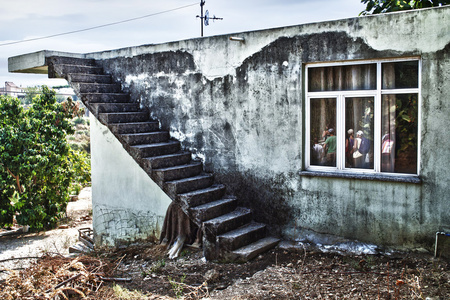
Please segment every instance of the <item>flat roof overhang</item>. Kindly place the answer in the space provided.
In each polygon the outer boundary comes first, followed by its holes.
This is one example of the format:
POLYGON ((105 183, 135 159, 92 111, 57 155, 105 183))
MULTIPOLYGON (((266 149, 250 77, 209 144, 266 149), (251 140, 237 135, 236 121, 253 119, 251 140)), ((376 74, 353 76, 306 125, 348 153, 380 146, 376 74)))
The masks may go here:
POLYGON ((80 58, 84 58, 86 56, 83 54, 79 54, 63 52, 46 50, 20 55, 8 58, 8 72, 15 73, 23 73, 44 74, 48 74, 47 58, 54 56, 60 56, 80 58))

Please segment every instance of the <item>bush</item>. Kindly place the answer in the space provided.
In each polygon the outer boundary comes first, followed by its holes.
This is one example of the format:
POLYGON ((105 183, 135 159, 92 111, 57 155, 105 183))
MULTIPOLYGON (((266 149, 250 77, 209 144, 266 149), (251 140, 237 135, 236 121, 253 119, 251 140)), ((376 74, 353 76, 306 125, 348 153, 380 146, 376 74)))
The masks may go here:
POLYGON ((85 123, 85 121, 83 117, 79 117, 75 118, 73 122, 75 125, 80 125, 78 124, 84 125, 85 123))
POLYGON ((89 154, 84 151, 85 150, 79 151, 75 151, 71 150, 69 155, 70 165, 70 170, 74 173, 74 177, 71 183, 70 188, 70 193, 78 195, 82 188, 89 184, 91 180, 90 159, 89 154))
POLYGON ((74 115, 76 106, 70 99, 62 104, 57 103, 55 93, 44 86, 41 94, 33 98, 31 107, 26 110, 20 105, 20 101, 15 98, 0 96, 0 226, 10 225, 15 214, 17 222, 23 225, 28 225, 33 229, 51 228, 55 226, 60 218, 64 215, 69 198, 71 184, 78 180, 91 180, 86 174, 88 167, 83 156, 70 149, 66 138, 66 134, 74 134, 70 120, 74 115))

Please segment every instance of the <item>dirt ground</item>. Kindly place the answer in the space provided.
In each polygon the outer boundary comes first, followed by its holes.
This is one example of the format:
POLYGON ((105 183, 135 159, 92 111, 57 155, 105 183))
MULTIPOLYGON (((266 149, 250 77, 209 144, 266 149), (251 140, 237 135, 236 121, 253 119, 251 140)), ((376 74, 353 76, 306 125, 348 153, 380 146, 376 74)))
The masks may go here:
MULTIPOLYGON (((92 213, 91 188, 89 187, 82 190, 79 195, 77 201, 68 203, 67 212, 67 217, 64 221, 64 225, 57 229, 36 233, 21 234, 8 236, 0 236, 0 279, 4 278, 7 272, 4 272, 5 269, 19 269, 29 266, 33 259, 10 260, 1 262, 6 259, 28 257, 39 257, 47 253, 54 253, 64 255, 69 254, 69 247, 77 242, 78 238, 78 228, 88 227, 92 227, 92 213)), ((1 230, 0 234, 5 232, 5 230, 1 230)))
POLYGON ((124 276, 132 277, 133 281, 123 286, 130 290, 137 290, 155 294, 176 297, 178 288, 184 290, 178 294, 195 299, 199 295, 209 299, 450 299, 450 282, 449 263, 432 257, 428 254, 398 253, 390 256, 378 255, 344 255, 297 249, 287 249, 277 248, 249 262, 242 264, 222 264, 203 261, 201 252, 186 250, 183 257, 169 261, 157 245, 136 245, 125 249, 116 251, 113 257, 122 258, 122 265, 118 271, 124 276), (207 289, 201 285, 207 282, 207 289))
POLYGON ((150 242, 137 243, 122 248, 96 252, 85 256, 65 258, 67 247, 78 237, 76 228, 90 226, 89 190, 84 190, 73 211, 69 205, 68 218, 69 229, 60 229, 36 235, 31 234, 15 237, 0 237, 0 269, 26 267, 19 273, 3 272, 4 278, 0 283, 0 299, 62 299, 66 297, 90 299, 314 299, 450 299, 450 264, 447 260, 435 259, 430 253, 392 253, 388 255, 346 255, 322 252, 314 248, 278 247, 244 264, 205 262, 199 249, 184 249, 180 258, 169 260, 163 247, 150 242), (1 261, 12 257, 43 256, 39 260, 1 261), (65 280, 71 281, 59 287, 59 283, 65 280))

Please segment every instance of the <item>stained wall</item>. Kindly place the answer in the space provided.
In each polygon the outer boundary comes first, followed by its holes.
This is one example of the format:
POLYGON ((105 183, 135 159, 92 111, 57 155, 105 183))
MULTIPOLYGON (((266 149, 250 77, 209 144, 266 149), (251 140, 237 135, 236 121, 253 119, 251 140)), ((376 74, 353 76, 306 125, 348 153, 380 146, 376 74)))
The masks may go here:
POLYGON ((228 184, 228 191, 238 196, 242 204, 254 208, 256 220, 268 223, 273 231, 289 239, 301 239, 302 228, 384 245, 431 246, 436 232, 450 227, 448 191, 450 146, 446 138, 450 123, 449 119, 450 45, 450 7, 430 9, 357 18, 174 42, 165 44, 142 46, 85 55, 100 60, 101 64, 125 90, 130 92, 133 100, 148 108, 154 118, 187 148, 204 161, 206 170, 216 173, 216 181, 228 184), (420 108, 420 183, 401 182, 371 178, 311 177, 300 173, 304 168, 304 67, 306 63, 344 61, 402 57, 419 57, 422 61, 421 103, 420 108), (230 41, 229 36, 243 37, 245 42, 230 41))

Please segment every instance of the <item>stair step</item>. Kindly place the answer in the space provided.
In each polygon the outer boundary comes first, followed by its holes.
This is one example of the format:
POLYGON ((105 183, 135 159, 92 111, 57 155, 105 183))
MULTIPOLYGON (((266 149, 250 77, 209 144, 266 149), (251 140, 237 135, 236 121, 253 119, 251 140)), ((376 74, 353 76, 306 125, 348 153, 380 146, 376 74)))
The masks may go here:
POLYGON ((266 233, 266 225, 260 223, 254 222, 245 225, 234 230, 222 234, 217 237, 219 247, 227 251, 232 251, 255 242, 265 237, 266 233))
POLYGON ((95 115, 102 113, 125 112, 135 112, 139 111, 139 107, 140 108, 138 103, 91 103, 90 105, 92 113, 95 115))
POLYGON ((279 243, 280 239, 272 237, 266 237, 246 246, 240 248, 232 252, 235 257, 237 261, 245 262, 250 260, 254 258, 260 254, 267 251, 272 248, 273 248, 279 243))
POLYGON ((138 133, 128 134, 123 134, 122 137, 128 144, 132 146, 134 145, 145 144, 158 143, 165 142, 169 140, 170 136, 169 132, 165 131, 155 131, 153 132, 138 133))
POLYGON ((175 153, 179 151, 181 146, 179 141, 169 140, 169 141, 161 143, 146 144, 140 145, 130 146, 130 153, 134 156, 139 158, 143 158, 168 154, 175 153))
POLYGON ((112 80, 110 75, 106 75, 86 74, 68 74, 68 81, 72 83, 99 83, 108 84, 112 83, 112 80))
POLYGON ((159 130, 159 122, 155 121, 151 121, 147 122, 141 122, 123 123, 109 124, 108 126, 113 133, 118 134, 123 134, 142 133, 159 130))
POLYGON ((202 172, 203 168, 203 164, 198 161, 194 161, 184 165, 179 165, 177 166, 158 169, 153 170, 152 178, 157 181, 161 183, 163 182, 170 181, 196 176, 202 172))
POLYGON ((205 173, 207 174, 202 174, 197 176, 165 182, 164 189, 169 196, 174 200, 178 194, 186 193, 194 190, 203 189, 212 185, 214 181, 214 177, 213 174, 205 173))
POLYGON ((187 207, 195 207, 211 202, 221 199, 225 194, 226 189, 225 185, 221 184, 216 184, 209 187, 185 193, 178 195, 178 198, 181 203, 181 205, 185 205, 187 207))
POLYGON ((77 91, 80 93, 117 93, 121 92, 121 86, 120 84, 112 83, 72 83, 72 87, 77 91))
POLYGON ((169 167, 178 165, 187 164, 191 159, 191 153, 186 151, 182 151, 175 153, 171 154, 152 157, 145 158, 144 164, 146 172, 150 175, 153 169, 157 169, 169 167))
POLYGON ((111 131, 119 137, 124 146, 154 180, 162 186, 167 195, 173 199, 179 201, 184 211, 189 213, 198 225, 202 225, 204 236, 204 251, 205 257, 212 258, 225 257, 229 256, 235 259, 246 261, 275 246, 280 240, 273 238, 264 238, 267 227, 263 224, 252 222, 252 213, 250 209, 237 206, 237 199, 232 196, 225 196, 225 185, 215 184, 213 174, 202 173, 203 165, 200 161, 192 161, 190 152, 180 150, 181 146, 179 141, 170 140, 169 132, 159 130, 160 122, 150 121, 148 112, 140 110, 140 103, 130 102, 130 95, 122 92, 120 84, 113 83, 112 76, 103 74, 103 68, 96 66, 95 59, 84 59, 68 57, 53 57, 48 59, 49 77, 57 77, 62 76, 68 80, 81 99, 98 119, 109 127, 111 131))
POLYGON ((147 112, 124 112, 122 113, 101 113, 98 115, 98 119, 102 122, 107 124, 122 123, 142 122, 147 121, 149 117, 147 112))
POLYGON ((237 206, 237 201, 236 197, 230 196, 214 201, 190 208, 189 210, 195 219, 196 223, 200 223, 220 216, 221 215, 226 214, 235 210, 237 206))
POLYGON ((89 58, 81 58, 65 56, 55 56, 57 57, 52 57, 48 58, 56 64, 73 65, 80 65, 91 66, 95 66, 95 59, 89 58))
POLYGON ((101 67, 85 65, 60 64, 56 64, 58 65, 54 65, 55 68, 59 74, 89 74, 103 75, 103 70, 101 67))
POLYGON ((247 223, 251 221, 252 215, 251 210, 247 208, 242 207, 238 207, 232 212, 204 222, 203 224, 204 228, 204 233, 211 236, 217 236, 221 234, 235 229, 242 226, 247 223))
POLYGON ((94 103, 126 103, 130 101, 130 97, 129 94, 125 93, 85 93, 81 95, 82 102, 86 102, 91 104, 94 103))

